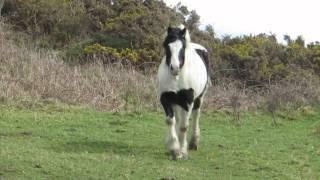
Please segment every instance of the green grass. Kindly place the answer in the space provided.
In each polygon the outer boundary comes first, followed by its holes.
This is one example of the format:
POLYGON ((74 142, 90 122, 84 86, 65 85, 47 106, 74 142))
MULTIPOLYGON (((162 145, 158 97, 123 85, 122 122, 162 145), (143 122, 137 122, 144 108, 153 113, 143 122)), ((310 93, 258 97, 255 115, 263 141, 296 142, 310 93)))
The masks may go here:
POLYGON ((201 121, 202 138, 199 151, 191 152, 188 160, 170 161, 165 154, 164 139, 166 129, 162 113, 117 113, 97 112, 93 110, 81 108, 52 106, 29 109, 0 105, 0 179, 112 179, 265 179, 318 179, 320 175, 320 111, 316 111, 306 114, 300 113, 292 120, 282 118, 278 127, 273 126, 271 116, 258 112, 242 113, 240 125, 233 123, 230 115, 225 112, 215 112, 203 114, 201 121))

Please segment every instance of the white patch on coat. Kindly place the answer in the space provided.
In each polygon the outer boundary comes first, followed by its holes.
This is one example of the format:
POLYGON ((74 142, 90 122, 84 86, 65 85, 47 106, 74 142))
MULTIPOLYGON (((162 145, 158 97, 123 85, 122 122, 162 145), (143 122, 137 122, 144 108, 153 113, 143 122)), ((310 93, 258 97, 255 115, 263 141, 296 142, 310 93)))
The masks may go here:
POLYGON ((180 63, 181 63, 179 59, 179 55, 180 51, 183 47, 183 45, 181 41, 176 41, 172 43, 171 43, 168 45, 170 49, 171 53, 171 58, 169 67, 173 69, 171 69, 173 75, 178 75, 180 67, 180 63))

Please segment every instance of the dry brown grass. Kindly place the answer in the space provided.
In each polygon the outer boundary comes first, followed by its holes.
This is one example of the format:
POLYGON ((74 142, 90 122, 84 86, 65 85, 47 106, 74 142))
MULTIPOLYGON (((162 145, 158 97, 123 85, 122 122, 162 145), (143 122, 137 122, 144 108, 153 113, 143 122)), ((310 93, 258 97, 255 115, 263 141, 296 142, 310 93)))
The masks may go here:
POLYGON ((316 105, 320 103, 320 82, 319 78, 315 76, 311 73, 308 73, 304 74, 297 74, 290 78, 285 81, 282 81, 272 85, 270 87, 269 99, 277 99, 279 106, 284 107, 282 106, 292 107, 304 105, 316 105))
POLYGON ((225 79, 220 81, 215 85, 210 87, 207 93, 205 101, 205 109, 220 109, 225 108, 232 109, 238 111, 248 110, 252 109, 261 108, 269 110, 275 110, 279 108, 291 108, 296 109, 302 106, 311 105, 320 105, 320 82, 319 78, 311 73, 306 73, 304 74, 297 74, 288 79, 277 82, 264 87, 247 87, 239 82, 234 81, 225 79))
POLYGON ((213 86, 209 87, 207 92, 204 104, 205 109, 210 109, 217 110, 226 108, 231 109, 243 110, 247 110, 256 108, 258 104, 262 102, 262 94, 258 93, 251 88, 248 88, 244 85, 239 82, 233 80, 227 79, 223 79, 225 80, 221 80, 213 86))
POLYGON ((61 59, 55 52, 31 48, 24 44, 17 46, 11 39, 15 34, 10 31, 1 23, 0 28, 0 93, 1 99, 34 102, 51 99, 52 100, 70 104, 87 105, 102 110, 109 110, 113 111, 125 109, 128 110, 136 110, 147 107, 152 108, 156 107, 155 83, 153 76, 144 76, 131 68, 124 68, 118 65, 110 66, 103 66, 99 64, 94 64, 82 66, 70 66, 64 63, 61 59))

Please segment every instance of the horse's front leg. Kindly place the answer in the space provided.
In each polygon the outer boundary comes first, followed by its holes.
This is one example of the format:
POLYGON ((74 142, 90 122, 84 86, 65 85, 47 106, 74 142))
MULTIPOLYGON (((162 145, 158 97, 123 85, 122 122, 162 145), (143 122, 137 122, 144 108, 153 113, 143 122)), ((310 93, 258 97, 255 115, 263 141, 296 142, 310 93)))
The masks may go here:
POLYGON ((167 92, 162 94, 160 100, 163 107, 165 111, 166 115, 166 123, 168 127, 168 131, 166 141, 167 148, 169 152, 170 156, 171 159, 174 160, 181 157, 181 154, 179 140, 176 131, 176 121, 174 112, 173 107, 174 106, 172 100, 171 93, 169 92, 167 92))
POLYGON ((182 109, 181 107, 180 116, 179 126, 178 133, 179 140, 181 151, 181 155, 182 153, 183 158, 187 158, 188 156, 188 150, 187 133, 189 125, 189 119, 192 111, 193 105, 194 104, 192 104, 188 106, 188 109, 182 109))

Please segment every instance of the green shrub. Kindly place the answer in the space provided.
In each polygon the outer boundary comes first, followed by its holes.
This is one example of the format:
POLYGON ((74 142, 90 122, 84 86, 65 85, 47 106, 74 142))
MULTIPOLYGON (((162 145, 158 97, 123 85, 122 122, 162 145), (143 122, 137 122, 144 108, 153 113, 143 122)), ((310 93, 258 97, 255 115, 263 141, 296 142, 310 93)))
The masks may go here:
POLYGON ((160 60, 159 53, 155 50, 143 48, 142 49, 120 48, 116 48, 108 46, 103 45, 99 43, 97 43, 92 39, 87 39, 87 40, 76 43, 69 48, 65 52, 64 61, 70 64, 79 64, 93 63, 97 61, 101 61, 105 64, 116 63, 135 65, 140 68, 144 68, 144 66, 150 66, 157 65, 160 60))
POLYGON ((90 27, 90 20, 86 14, 86 10, 82 1, 70 0, 11 0, 6 2, 4 9, 4 13, 8 18, 10 22, 16 25, 15 27, 19 30, 25 31, 32 35, 37 37, 46 36, 50 36, 49 40, 53 46, 62 47, 66 45, 74 39, 86 33, 90 27))
POLYGON ((92 39, 88 39, 74 44, 70 46, 70 47, 65 50, 64 55, 64 61, 69 64, 77 64, 81 63, 81 59, 83 58, 84 54, 84 53, 83 49, 88 45, 93 43, 93 41, 92 39))
POLYGON ((107 33, 103 33, 99 32, 100 33, 94 33, 92 36, 93 40, 96 42, 105 46, 107 46, 115 48, 131 48, 131 43, 128 37, 127 38, 123 38, 115 36, 109 35, 107 33))

